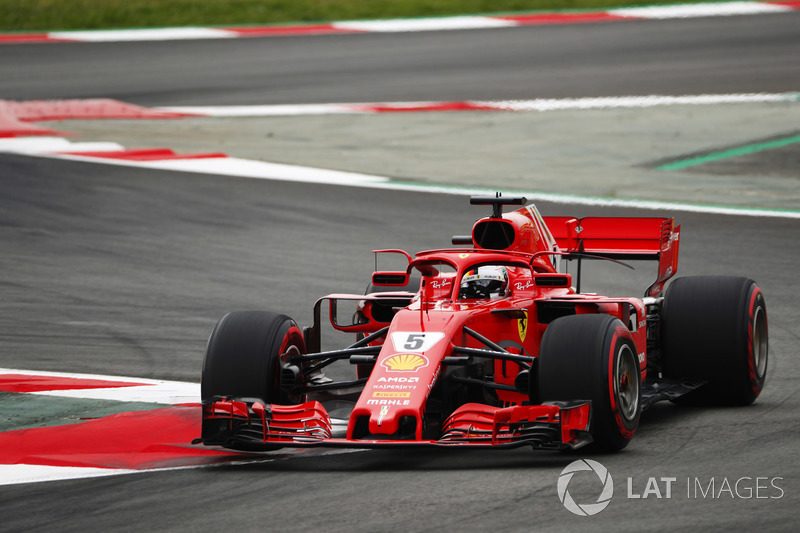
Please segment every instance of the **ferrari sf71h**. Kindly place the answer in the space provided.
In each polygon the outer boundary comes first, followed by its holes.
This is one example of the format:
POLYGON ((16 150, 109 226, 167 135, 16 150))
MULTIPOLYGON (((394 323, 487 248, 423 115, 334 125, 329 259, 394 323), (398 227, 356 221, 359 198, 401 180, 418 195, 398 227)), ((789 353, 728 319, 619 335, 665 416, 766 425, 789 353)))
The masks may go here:
POLYGON ((419 252, 414 257, 401 250, 376 250, 375 254, 395 254, 408 268, 374 272, 366 294, 330 294, 319 299, 313 308, 314 324, 301 329, 289 316, 267 311, 232 312, 221 318, 209 339, 202 372, 202 443, 249 451, 293 447, 330 446, 366 448, 429 446, 504 448, 528 445, 538 449, 568 450, 590 445, 596 450, 613 451, 624 449, 636 432, 642 411, 659 400, 740 405, 752 403, 763 388, 768 354, 767 313, 763 294, 754 281, 740 277, 702 276, 677 278, 664 287, 677 270, 680 229, 671 218, 543 217, 521 197, 473 197, 470 203, 491 206, 492 214, 475 222, 470 235, 453 237, 453 248, 419 252), (621 262, 648 258, 657 262, 657 277, 641 297, 612 297, 580 292, 580 268, 589 258, 621 262), (321 349, 322 310, 334 329, 352 334, 352 344, 344 349, 321 349), (323 370, 342 359, 352 365, 352 377, 333 381, 323 370), (566 262, 578 262, 574 280, 566 268, 566 262), (505 205, 524 206, 503 214, 505 205))

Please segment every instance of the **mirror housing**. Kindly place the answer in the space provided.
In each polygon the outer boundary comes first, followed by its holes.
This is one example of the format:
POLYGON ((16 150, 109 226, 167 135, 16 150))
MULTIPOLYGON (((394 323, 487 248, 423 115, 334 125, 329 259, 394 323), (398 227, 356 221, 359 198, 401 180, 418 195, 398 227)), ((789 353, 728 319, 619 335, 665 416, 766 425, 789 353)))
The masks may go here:
POLYGON ((408 272, 392 271, 385 271, 381 272, 375 272, 372 274, 371 283, 376 286, 387 286, 406 287, 410 281, 408 272))

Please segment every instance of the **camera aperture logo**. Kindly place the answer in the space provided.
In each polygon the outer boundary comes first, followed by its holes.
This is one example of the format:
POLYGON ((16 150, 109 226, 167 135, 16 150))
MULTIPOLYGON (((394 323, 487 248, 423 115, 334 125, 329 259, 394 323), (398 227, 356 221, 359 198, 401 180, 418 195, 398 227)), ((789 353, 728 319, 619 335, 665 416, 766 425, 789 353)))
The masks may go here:
POLYGON ((558 498, 568 511, 580 516, 591 516, 599 513, 607 507, 613 496, 613 480, 607 469, 599 462, 588 459, 583 459, 572 462, 560 474, 557 485, 558 498), (595 503, 577 503, 570 494, 568 487, 576 472, 590 471, 596 474, 602 485, 602 489, 595 503))

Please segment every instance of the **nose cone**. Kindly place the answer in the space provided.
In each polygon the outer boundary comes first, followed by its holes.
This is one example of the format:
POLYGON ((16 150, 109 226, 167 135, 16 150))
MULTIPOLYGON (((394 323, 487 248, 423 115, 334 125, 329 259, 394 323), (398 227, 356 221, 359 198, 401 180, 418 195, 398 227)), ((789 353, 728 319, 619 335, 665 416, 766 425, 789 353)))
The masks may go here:
POLYGON ((365 438, 369 435, 385 438, 391 436, 399 437, 398 433, 402 428, 408 428, 411 421, 415 423, 414 438, 421 439, 422 418, 428 395, 438 375, 440 357, 436 359, 436 365, 430 356, 419 353, 394 353, 385 346, 351 416, 348 434, 349 438, 365 438), (404 420, 408 416, 411 420, 404 420))
POLYGON ((453 347, 449 341, 461 323, 454 319, 454 313, 435 311, 422 313, 418 310, 399 310, 395 316, 373 370, 350 417, 348 428, 348 439, 392 439, 405 440, 422 438, 423 419, 428 397, 439 376, 442 359, 449 354, 453 347))

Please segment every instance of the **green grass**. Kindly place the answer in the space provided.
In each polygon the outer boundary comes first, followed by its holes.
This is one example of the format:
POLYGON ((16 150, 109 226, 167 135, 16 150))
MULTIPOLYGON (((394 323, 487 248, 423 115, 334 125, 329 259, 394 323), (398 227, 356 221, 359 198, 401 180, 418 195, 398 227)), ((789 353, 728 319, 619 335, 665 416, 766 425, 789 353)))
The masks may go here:
POLYGON ((220 25, 271 24, 371 18, 409 17, 563 9, 595 9, 645 3, 643 0, 0 0, 0 32, 20 32, 84 29, 180 26, 197 25, 207 26, 220 25))

